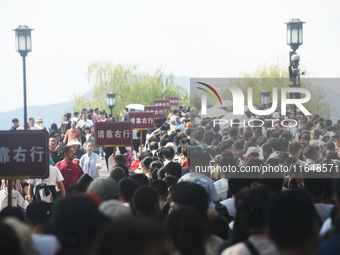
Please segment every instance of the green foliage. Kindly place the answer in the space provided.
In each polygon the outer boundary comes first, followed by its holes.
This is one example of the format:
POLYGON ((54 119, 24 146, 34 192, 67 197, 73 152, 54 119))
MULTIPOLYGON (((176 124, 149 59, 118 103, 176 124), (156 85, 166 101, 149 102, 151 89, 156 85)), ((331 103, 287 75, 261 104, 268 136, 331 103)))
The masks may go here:
MULTIPOLYGON (((289 85, 289 77, 287 68, 284 68, 283 65, 278 62, 276 64, 259 67, 254 73, 244 73, 240 75, 244 78, 234 79, 232 82, 232 84, 238 87, 243 91, 244 95, 248 94, 247 92, 248 88, 252 88, 254 97, 253 96, 253 101, 254 105, 261 105, 261 91, 270 91, 272 97, 272 89, 273 87, 277 88, 286 87, 289 85)), ((221 93, 222 98, 232 100, 232 95, 230 91, 223 89, 221 93)))
POLYGON ((311 95, 311 100, 307 103, 305 105, 308 110, 314 115, 318 114, 324 118, 329 120, 330 116, 330 115, 333 109, 331 105, 326 101, 324 92, 320 89, 320 87, 312 85, 307 79, 306 82, 303 83, 305 88, 306 88, 310 91, 311 95))
MULTIPOLYGON (((235 79, 231 82, 242 90, 245 96, 248 95, 247 91, 250 86, 253 90, 253 101, 254 105, 261 105, 261 91, 270 91, 272 97, 272 88, 279 88, 288 87, 290 83, 289 79, 288 68, 283 65, 279 63, 275 63, 277 64, 266 66, 261 67, 253 73, 244 73, 242 79, 235 79)), ((313 114, 318 114, 325 118, 329 118, 332 109, 330 104, 326 102, 325 95, 323 91, 317 86, 311 84, 308 79, 301 79, 301 87, 306 88, 310 91, 312 95, 311 99, 308 103, 304 104, 307 109, 313 114)), ((232 99, 232 95, 229 90, 223 89, 221 93, 222 99, 232 99)), ((279 92, 278 97, 278 108, 281 104, 281 96, 279 92)))
POLYGON ((183 87, 174 83, 173 75, 166 76, 160 69, 158 69, 152 73, 141 72, 137 65, 115 65, 110 62, 102 62, 98 61, 89 65, 88 70, 88 76, 89 82, 93 84, 93 91, 92 98, 87 100, 83 97, 75 97, 75 108, 80 109, 84 107, 89 108, 99 107, 101 109, 107 109, 107 113, 109 110, 106 104, 106 94, 112 92, 116 93, 116 105, 113 112, 113 116, 118 116, 124 109, 126 105, 133 103, 147 105, 154 105, 154 99, 162 99, 167 96, 179 97, 179 105, 189 105, 189 98, 188 94, 183 87))

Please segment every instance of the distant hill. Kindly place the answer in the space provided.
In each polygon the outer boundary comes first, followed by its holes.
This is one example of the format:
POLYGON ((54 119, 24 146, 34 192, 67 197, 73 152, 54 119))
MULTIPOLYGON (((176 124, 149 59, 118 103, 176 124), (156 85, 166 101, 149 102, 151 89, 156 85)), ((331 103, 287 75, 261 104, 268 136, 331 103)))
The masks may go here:
MULTIPOLYGON (((68 112, 72 112, 73 102, 63 102, 63 103, 41 106, 29 106, 27 109, 27 118, 34 117, 32 118, 42 117, 44 124, 45 128, 50 128, 52 123, 60 124, 62 116, 68 112)), ((20 125, 23 125, 23 117, 24 119, 23 107, 6 112, 0 112, 0 130, 9 130, 12 124, 11 121, 14 118, 18 118, 20 122, 20 125)))
MULTIPOLYGON (((70 102, 64 102, 56 104, 40 106, 29 106, 27 110, 27 118, 34 117, 35 119, 38 117, 42 117, 44 121, 44 125, 46 128, 50 128, 51 124, 55 123, 59 125, 62 117, 66 112, 72 113, 73 106, 73 102, 69 101, 70 102)), ((9 130, 11 126, 11 120, 14 118, 18 118, 20 122, 20 125, 23 125, 23 121, 24 115, 22 107, 6 112, 0 112, 0 130, 9 130)), ((179 85, 183 85, 187 92, 190 93, 190 78, 185 76, 174 76, 174 83, 179 85)), ((83 96, 90 99, 92 95, 92 91, 88 91, 83 96)))
MULTIPOLYGON (((59 125, 62 117, 66 112, 72 113, 73 106, 73 102, 69 101, 56 104, 41 106, 28 106, 28 118, 31 117, 37 118, 38 117, 42 117, 44 121, 44 125, 46 128, 50 128, 51 124, 55 123, 59 125)), ((337 110, 340 109, 340 102, 339 98, 340 92, 338 88, 324 86, 322 89, 324 92, 326 97, 326 101, 330 103, 332 107, 331 119, 335 122, 340 118, 340 111, 337 110)), ((22 107, 6 112, 0 112, 0 130, 9 130, 11 126, 11 120, 14 118, 18 118, 21 126, 23 123, 23 111, 22 107)), ((180 77, 175 75, 174 80, 174 84, 182 85, 189 94, 190 92, 190 78, 185 76, 180 77)), ((90 98, 92 94, 91 91, 84 93, 84 97, 90 98)))

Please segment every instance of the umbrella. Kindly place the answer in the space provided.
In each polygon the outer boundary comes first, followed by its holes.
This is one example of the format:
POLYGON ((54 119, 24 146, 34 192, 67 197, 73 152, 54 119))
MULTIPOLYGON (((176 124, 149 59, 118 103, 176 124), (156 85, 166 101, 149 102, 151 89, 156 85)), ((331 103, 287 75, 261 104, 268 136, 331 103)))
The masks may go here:
POLYGON ((126 108, 131 109, 137 110, 144 111, 144 105, 140 104, 130 104, 126 106, 126 108))

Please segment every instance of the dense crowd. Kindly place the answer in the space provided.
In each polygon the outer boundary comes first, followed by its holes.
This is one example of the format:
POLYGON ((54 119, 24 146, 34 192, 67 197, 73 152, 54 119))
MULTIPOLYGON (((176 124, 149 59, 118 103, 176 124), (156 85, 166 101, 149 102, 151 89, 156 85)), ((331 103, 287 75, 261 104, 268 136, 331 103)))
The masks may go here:
MULTIPOLYGON (((8 181, 3 181, 0 193, 0 240, 2 251, 9 251, 13 254, 94 254, 98 255, 111 254, 125 255, 138 254, 224 255, 231 254, 339 254, 340 224, 338 212, 340 197, 340 180, 338 171, 340 152, 340 121, 334 123, 319 116, 297 116, 288 128, 287 121, 282 125, 283 116, 269 116, 272 121, 257 118, 250 126, 236 119, 232 125, 221 125, 214 119, 190 115, 190 109, 180 107, 172 110, 164 120, 157 120, 156 129, 147 131, 134 130, 132 147, 97 147, 95 143, 94 124, 98 121, 117 121, 98 109, 81 111, 81 116, 66 114, 60 125, 52 124, 51 128, 44 128, 42 118, 30 119, 29 129, 46 129, 49 133, 50 175, 47 179, 13 180, 12 207, 7 207, 8 181), (99 177, 100 161, 105 158, 109 174, 108 178, 99 177)), ((12 130, 20 130, 17 119, 13 119, 12 130)), ((122 121, 128 121, 126 113, 120 116, 122 121)))

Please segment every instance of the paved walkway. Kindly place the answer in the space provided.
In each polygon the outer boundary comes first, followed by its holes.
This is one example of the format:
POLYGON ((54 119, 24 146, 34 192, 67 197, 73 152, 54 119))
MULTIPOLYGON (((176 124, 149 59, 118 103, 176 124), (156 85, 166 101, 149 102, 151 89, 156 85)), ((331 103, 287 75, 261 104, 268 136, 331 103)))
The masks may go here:
POLYGON ((109 177, 109 173, 107 169, 105 158, 104 158, 100 160, 102 167, 99 171, 100 178, 101 177, 109 177))

